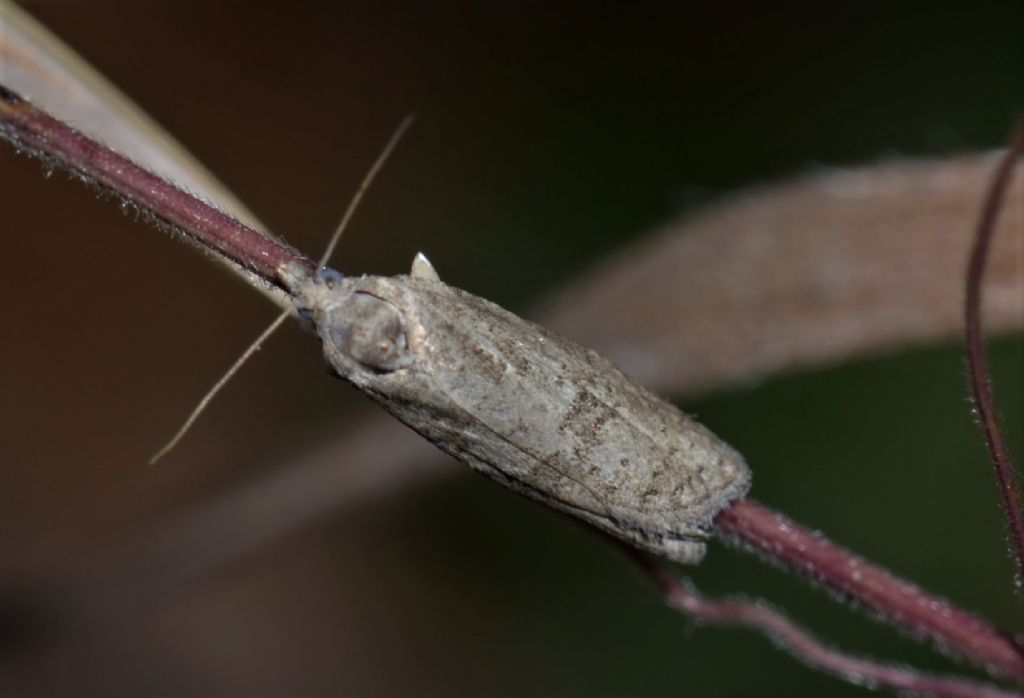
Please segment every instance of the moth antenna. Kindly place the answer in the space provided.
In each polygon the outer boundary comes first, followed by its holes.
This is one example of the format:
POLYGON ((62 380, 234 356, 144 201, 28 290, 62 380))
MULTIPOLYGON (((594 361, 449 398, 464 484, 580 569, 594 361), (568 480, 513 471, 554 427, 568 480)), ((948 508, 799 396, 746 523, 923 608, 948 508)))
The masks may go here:
MULTIPOLYGON (((188 432, 198 418, 216 395, 294 310, 289 308, 281 313, 246 350, 202 398, 183 424, 166 445, 150 458, 149 463, 154 464, 172 450, 188 432)), ((414 115, 410 114, 399 125, 361 182, 317 265, 318 270, 322 271, 326 263, 332 255, 342 234, 368 188, 414 120, 414 115)))
POLYGON ((404 134, 412 124, 415 118, 413 114, 408 114, 394 132, 372 166, 363 179, 338 225, 317 265, 318 269, 322 269, 331 257, 343 233, 366 191, 397 145, 404 134))
POLYGON ((173 449, 187 433, 200 415, 206 408, 215 396, 237 372, 242 366, 260 347, 294 310, 287 309, 281 313, 277 317, 245 351, 215 384, 210 389, 197 405, 183 424, 166 445, 150 458, 149 465, 154 464, 173 449))

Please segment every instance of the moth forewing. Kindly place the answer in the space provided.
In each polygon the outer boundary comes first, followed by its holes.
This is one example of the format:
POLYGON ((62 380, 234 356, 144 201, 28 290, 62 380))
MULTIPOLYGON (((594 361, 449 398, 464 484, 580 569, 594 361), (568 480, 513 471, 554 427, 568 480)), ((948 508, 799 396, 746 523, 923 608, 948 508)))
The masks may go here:
POLYGON ((740 455, 702 426, 627 377, 602 357, 476 296, 447 285, 428 273, 412 276, 347 278, 333 283, 310 278, 297 283, 298 304, 309 313, 322 340, 325 356, 334 371, 383 405, 392 414, 450 454, 510 488, 583 519, 628 542, 680 562, 697 563, 703 556, 710 522, 725 505, 747 493, 751 474, 740 455))

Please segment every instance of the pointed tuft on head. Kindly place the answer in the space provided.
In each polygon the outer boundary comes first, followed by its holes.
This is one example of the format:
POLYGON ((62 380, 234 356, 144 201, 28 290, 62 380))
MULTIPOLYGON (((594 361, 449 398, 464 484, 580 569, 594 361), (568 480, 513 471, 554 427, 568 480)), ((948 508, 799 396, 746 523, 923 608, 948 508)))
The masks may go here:
POLYGON ((435 281, 441 282, 439 276, 432 264, 422 252, 418 252, 414 258, 411 266, 410 275, 413 278, 435 281))

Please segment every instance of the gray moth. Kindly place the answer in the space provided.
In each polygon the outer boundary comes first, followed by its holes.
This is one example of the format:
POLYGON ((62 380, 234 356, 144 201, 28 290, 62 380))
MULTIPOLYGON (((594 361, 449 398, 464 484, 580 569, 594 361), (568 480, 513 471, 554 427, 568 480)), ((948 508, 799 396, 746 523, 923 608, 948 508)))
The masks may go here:
POLYGON ((410 275, 345 277, 332 270, 314 274, 296 268, 282 270, 300 314, 312 321, 331 370, 383 406, 391 414, 455 458, 513 490, 575 516, 635 546, 680 562, 697 564, 703 557, 713 517, 727 505, 747 493, 751 474, 741 455, 696 421, 636 383, 596 353, 525 320, 488 301, 442 282, 426 258, 417 254, 410 275))

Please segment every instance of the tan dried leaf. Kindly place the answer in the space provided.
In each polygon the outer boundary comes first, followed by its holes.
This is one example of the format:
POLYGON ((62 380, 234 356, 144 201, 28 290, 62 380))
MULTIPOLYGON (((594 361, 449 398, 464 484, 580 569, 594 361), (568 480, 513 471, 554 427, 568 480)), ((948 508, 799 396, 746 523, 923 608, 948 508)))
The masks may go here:
MULTIPOLYGON (((690 396, 781 372, 839 362, 909 346, 950 340, 962 333, 963 278, 976 220, 996 157, 973 154, 945 160, 896 160, 864 167, 820 171, 729 197, 716 205, 669 225, 557 291, 537 316, 540 322, 604 354, 641 382, 661 393, 690 396)), ((1024 328, 1024 187, 1018 183, 1010 192, 1000 222, 985 289, 985 322, 988 332, 1008 332, 1024 328)))

